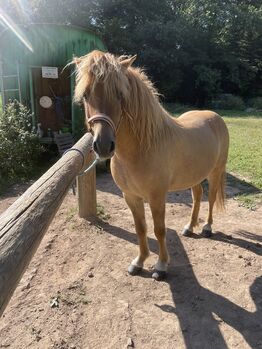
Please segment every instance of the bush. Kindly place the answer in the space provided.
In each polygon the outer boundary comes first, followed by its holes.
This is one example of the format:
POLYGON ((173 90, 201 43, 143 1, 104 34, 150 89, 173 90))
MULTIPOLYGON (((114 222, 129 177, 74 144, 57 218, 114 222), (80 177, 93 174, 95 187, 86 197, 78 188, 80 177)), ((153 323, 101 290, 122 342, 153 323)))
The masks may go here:
POLYGON ((262 110, 262 97, 254 97, 256 98, 252 98, 249 102, 250 107, 251 107, 257 110, 262 110))
POLYGON ((9 103, 6 107, 4 112, 0 114, 0 162, 1 166, 0 175, 0 180, 3 181, 3 178, 9 179, 18 178, 25 178, 30 176, 38 158, 42 150, 42 148, 37 137, 32 131, 32 116, 29 110, 24 106, 16 101, 9 103))
POLYGON ((212 107, 216 109, 222 109, 231 110, 229 109, 243 110, 245 107, 244 103, 241 97, 230 94, 221 94, 218 98, 212 101, 212 107))
POLYGON ((181 114, 191 109, 193 109, 188 106, 183 104, 177 103, 164 103, 163 105, 164 107, 169 113, 174 114, 181 114))

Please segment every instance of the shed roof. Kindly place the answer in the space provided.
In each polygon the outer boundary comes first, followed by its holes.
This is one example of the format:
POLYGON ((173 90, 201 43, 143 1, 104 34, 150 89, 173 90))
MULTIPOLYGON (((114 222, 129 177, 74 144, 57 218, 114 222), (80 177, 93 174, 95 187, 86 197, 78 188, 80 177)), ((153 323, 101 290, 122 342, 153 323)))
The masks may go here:
POLYGON ((33 23, 25 26, 21 26, 23 35, 32 46, 34 52, 30 52, 21 41, 17 39, 16 35, 10 30, 5 30, 0 37, 1 50, 2 57, 7 60, 14 60, 14 58, 21 63, 26 62, 31 65, 42 65, 46 64, 63 65, 69 60, 71 60, 73 55, 82 55, 96 48, 103 50, 105 50, 105 46, 99 36, 92 31, 88 29, 70 25, 66 25, 43 23, 33 23))

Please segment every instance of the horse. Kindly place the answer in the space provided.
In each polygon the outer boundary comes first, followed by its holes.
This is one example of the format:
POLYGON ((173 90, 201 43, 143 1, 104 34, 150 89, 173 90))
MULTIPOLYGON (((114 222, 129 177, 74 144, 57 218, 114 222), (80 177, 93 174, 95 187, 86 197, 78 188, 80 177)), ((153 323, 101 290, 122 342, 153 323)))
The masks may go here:
POLYGON ((75 101, 83 103, 88 126, 93 135, 93 150, 102 159, 111 159, 111 171, 114 181, 123 193, 124 198, 132 213, 139 245, 139 254, 131 263, 128 268, 129 274, 135 275, 141 272, 145 261, 149 254, 144 206, 144 202, 149 203, 154 225, 154 232, 159 244, 159 255, 153 270, 152 277, 157 280, 163 280, 167 275, 169 256, 166 244, 165 212, 166 196, 169 191, 178 191, 191 188, 193 202, 191 216, 182 233, 185 236, 190 236, 197 225, 201 199, 203 192, 201 183, 207 178, 209 186, 208 200, 209 204, 208 215, 202 230, 202 236, 208 237, 212 234, 213 210, 215 202, 218 208, 224 208, 224 192, 225 170, 228 155, 229 139, 228 130, 221 116, 212 111, 204 110, 196 110, 187 112, 176 118, 172 117, 160 103, 158 92, 143 70, 132 65, 137 56, 118 56, 96 50, 82 57, 75 57, 73 61, 76 66, 76 84, 74 96, 75 101))

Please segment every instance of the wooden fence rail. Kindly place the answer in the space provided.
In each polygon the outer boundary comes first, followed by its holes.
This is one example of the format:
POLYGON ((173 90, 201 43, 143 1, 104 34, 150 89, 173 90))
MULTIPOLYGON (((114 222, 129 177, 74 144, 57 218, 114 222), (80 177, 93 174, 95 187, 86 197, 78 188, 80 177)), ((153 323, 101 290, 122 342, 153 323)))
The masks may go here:
MULTIPOLYGON (((45 233, 62 202, 70 186, 81 169, 83 165, 83 153, 85 165, 92 160, 92 155, 90 151, 92 143, 92 136, 87 133, 75 144, 74 148, 80 151, 69 151, 36 182, 12 205, 0 216, 0 316, 1 316, 25 270, 37 249, 45 233)), ((96 214, 96 199, 95 176, 95 170, 93 170, 78 179, 79 215, 85 218, 96 214)))

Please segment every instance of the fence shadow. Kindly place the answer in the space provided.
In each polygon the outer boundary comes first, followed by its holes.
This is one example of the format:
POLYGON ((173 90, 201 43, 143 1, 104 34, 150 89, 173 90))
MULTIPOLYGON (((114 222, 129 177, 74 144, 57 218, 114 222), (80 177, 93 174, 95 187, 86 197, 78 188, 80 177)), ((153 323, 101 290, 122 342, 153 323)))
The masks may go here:
MULTIPOLYGON (((228 347, 222 334, 219 327, 220 323, 223 322, 229 325, 241 334, 252 349, 258 349, 262 343, 261 341, 262 325, 262 277, 258 277, 250 287, 250 294, 256 306, 256 311, 250 312, 241 307, 224 297, 201 286, 198 281, 192 267, 182 242, 183 238, 179 237, 176 231, 169 229, 167 231, 167 239, 170 241, 169 248, 171 259, 168 278, 165 282, 169 285, 174 305, 164 304, 155 304, 155 306, 165 312, 172 313, 178 318, 187 349, 197 348, 227 349, 228 347)), ((99 224, 108 233, 131 243, 137 244, 136 235, 124 229, 100 221, 99 224)), ((241 239, 227 239, 226 242, 250 250, 246 245, 251 243, 241 239)), ((157 253, 158 249, 157 241, 149 237, 149 247, 152 252, 157 253)), ((149 271, 144 271, 139 277, 147 278, 152 276, 149 271)), ((218 233, 215 239, 224 242, 222 233, 218 233)), ((259 246, 257 249, 255 253, 259 250, 259 246)))
POLYGON ((262 242, 262 235, 258 235, 247 231, 245 230, 241 230, 237 231, 237 234, 244 237, 254 241, 258 241, 256 242, 256 246, 258 246, 262 247, 260 243, 259 245, 259 242, 262 242))

